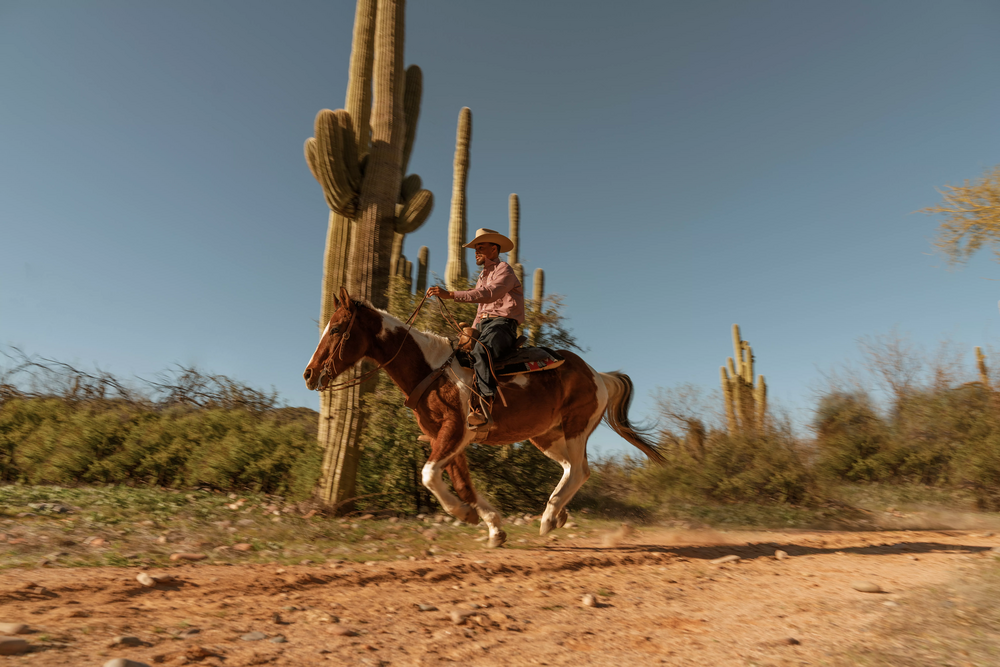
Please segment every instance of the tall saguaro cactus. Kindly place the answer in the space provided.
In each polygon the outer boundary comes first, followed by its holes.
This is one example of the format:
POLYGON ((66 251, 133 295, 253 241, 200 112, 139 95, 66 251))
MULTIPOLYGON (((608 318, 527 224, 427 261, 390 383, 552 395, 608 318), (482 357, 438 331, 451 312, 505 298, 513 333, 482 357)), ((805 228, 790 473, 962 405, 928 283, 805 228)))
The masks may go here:
POLYGON ((757 432, 764 427, 766 415, 766 386, 763 375, 758 375, 756 387, 753 380, 754 360, 751 347, 747 341, 741 339, 739 326, 734 324, 732 329, 734 349, 734 357, 727 358, 727 365, 719 369, 726 411, 728 431, 732 434, 742 433, 748 434, 757 432))
MULTIPOLYGON (((334 309, 332 300, 345 283, 353 297, 369 300, 378 307, 387 306, 389 275, 405 271, 406 262, 402 255, 402 235, 416 230, 427 218, 433 205, 433 194, 421 188, 419 175, 404 177, 415 135, 422 88, 422 74, 417 66, 403 70, 405 0, 357 0, 346 104, 347 109, 319 111, 315 124, 315 137, 307 139, 304 147, 307 164, 321 187, 331 212, 326 246, 320 328, 324 327, 334 309), (398 252, 392 252, 395 240, 398 252)), ((359 450, 358 441, 363 425, 361 397, 374 385, 370 382, 337 393, 322 392, 318 443, 324 450, 323 469, 317 494, 324 502, 340 504, 353 496, 359 450)), ((357 378, 362 371, 357 366, 342 377, 347 381, 357 378)))
POLYGON ((470 157, 470 150, 472 126, 472 115, 469 107, 463 107, 459 115, 454 162, 453 186, 449 224, 448 249, 448 257, 445 273, 446 286, 450 290, 461 288, 469 276, 464 246, 467 236, 467 210, 466 189, 470 157))
POLYGON ((427 246, 422 246, 418 253, 418 262, 416 286, 416 295, 423 295, 427 288, 427 278, 429 258, 429 250, 427 246))
POLYGON ((520 236, 520 212, 519 199, 517 194, 513 193, 509 196, 509 213, 510 231, 509 236, 513 244, 513 248, 508 255, 508 262, 512 268, 515 275, 523 287, 524 279, 524 268, 519 262, 520 236))

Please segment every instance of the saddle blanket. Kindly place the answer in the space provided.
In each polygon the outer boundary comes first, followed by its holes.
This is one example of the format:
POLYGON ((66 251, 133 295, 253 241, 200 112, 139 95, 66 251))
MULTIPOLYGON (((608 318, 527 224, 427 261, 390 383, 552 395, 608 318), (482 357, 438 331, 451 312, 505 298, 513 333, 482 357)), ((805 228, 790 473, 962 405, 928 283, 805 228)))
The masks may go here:
POLYGON ((495 370, 497 376, 504 376, 521 374, 553 369, 564 363, 565 359, 556 352, 550 349, 542 347, 523 347, 504 357, 499 362, 495 370))

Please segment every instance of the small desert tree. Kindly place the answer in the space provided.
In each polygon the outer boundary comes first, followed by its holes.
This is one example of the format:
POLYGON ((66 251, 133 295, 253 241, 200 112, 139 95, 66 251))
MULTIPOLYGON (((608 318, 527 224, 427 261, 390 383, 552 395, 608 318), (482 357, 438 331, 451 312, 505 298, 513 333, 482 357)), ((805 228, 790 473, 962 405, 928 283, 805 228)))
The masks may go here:
POLYGON ((943 201, 936 206, 925 208, 921 212, 932 214, 944 214, 945 218, 938 229, 938 234, 933 243, 951 265, 962 264, 984 246, 990 247, 996 256, 996 260, 1000 262, 1000 166, 996 166, 975 181, 966 180, 962 186, 948 186, 942 191, 943 201))

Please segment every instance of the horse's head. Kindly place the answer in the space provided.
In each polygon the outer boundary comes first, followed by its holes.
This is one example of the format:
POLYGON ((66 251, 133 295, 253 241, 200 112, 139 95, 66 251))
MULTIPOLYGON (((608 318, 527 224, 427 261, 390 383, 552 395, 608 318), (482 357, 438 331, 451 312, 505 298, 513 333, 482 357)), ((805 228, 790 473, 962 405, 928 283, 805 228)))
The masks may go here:
POLYGON ((307 388, 311 390, 325 390, 335 378, 356 364, 364 355, 367 349, 367 343, 358 323, 359 305, 352 301, 346 288, 341 287, 340 299, 334 298, 336 309, 321 337, 318 345, 303 374, 307 388))

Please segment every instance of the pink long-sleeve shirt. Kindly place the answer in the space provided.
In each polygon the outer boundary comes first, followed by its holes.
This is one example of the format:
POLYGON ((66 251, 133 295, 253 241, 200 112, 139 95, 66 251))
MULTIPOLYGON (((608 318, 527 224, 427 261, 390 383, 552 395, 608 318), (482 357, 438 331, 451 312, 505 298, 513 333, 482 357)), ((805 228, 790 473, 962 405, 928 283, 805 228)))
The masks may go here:
POLYGON ((514 319, 520 324, 524 323, 525 313, 523 287, 508 263, 501 261, 494 261, 487 259, 477 281, 475 288, 471 290, 453 292, 454 300, 460 302, 473 302, 479 304, 476 318, 472 326, 477 328, 483 318, 502 317, 514 319))

